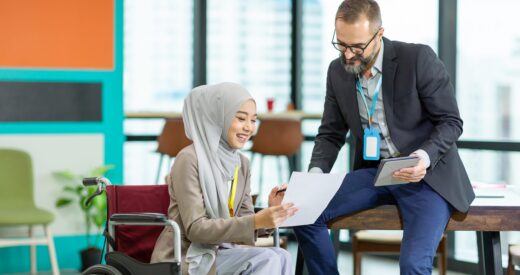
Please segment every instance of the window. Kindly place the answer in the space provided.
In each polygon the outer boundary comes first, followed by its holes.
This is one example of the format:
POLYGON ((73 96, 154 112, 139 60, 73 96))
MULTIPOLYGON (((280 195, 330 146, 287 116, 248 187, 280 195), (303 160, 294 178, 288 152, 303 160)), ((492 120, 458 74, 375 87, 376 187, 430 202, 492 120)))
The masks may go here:
MULTIPOLYGON (((249 1, 229 0, 208 0, 208 20, 207 29, 208 45, 207 50, 208 58, 207 75, 208 83, 212 84, 227 81, 236 82, 246 87, 255 99, 257 103, 257 111, 261 113, 267 110, 267 98, 274 98, 274 112, 280 112, 285 110, 290 99, 291 63, 291 0, 253 0, 249 1)), ((274 185, 279 184, 278 167, 275 157, 264 157, 262 184, 259 182, 260 166, 260 157, 254 158, 252 165, 252 194, 257 194, 261 191, 257 204, 267 204, 267 196, 269 191, 274 185)), ((284 181, 289 180, 287 160, 283 160, 281 170, 284 181)))
POLYGON ((497 140, 520 140, 520 111, 515 104, 520 101, 520 80, 518 76, 520 72, 520 31, 517 27, 518 20, 516 11, 520 9, 520 2, 513 0, 506 0, 494 1, 491 5, 488 1, 480 0, 460 0, 458 10, 457 90, 457 94, 461 115, 465 123, 462 139, 497 140))
MULTIPOLYGON (((304 1, 303 36, 303 81, 302 85, 303 101, 303 109, 308 112, 322 113, 323 109, 327 68, 332 60, 338 57, 338 53, 330 43, 334 29, 334 19, 339 3, 334 1, 304 1)), ((438 0, 408 0, 396 2, 391 0, 379 0, 383 23, 385 30, 384 34, 387 38, 406 42, 427 44, 437 52, 438 28, 438 0)), ((317 131, 317 127, 313 127, 313 131, 317 131)))
POLYGON ((258 113, 267 111, 266 102, 267 98, 275 98, 274 107, 275 112, 284 111, 290 99, 291 45, 291 2, 287 0, 254 0, 250 1, 228 0, 224 1, 218 0, 208 0, 208 72, 208 83, 216 83, 226 81, 236 82, 245 86, 257 101, 258 113))
MULTIPOLYGON (((185 95, 191 90, 192 83, 193 37, 193 1, 167 0, 142 1, 137 0, 126 0, 124 6, 124 112, 141 111, 156 111, 181 112, 185 95)), ((159 163, 159 156, 154 151, 158 145, 154 142, 127 142, 124 146, 124 183, 153 184, 159 163)), ((163 124, 163 120, 125 120, 125 134, 159 134, 163 124)))
MULTIPOLYGON (((491 2, 480 0, 459 0, 457 29, 457 84, 456 88, 459 107, 464 123, 464 132, 461 139, 477 140, 518 141, 520 137, 520 111, 515 105, 520 99, 520 81, 517 77, 520 73, 520 31, 517 27, 517 15, 516 11, 520 9, 520 2, 513 0, 502 0, 491 2)), ((514 152, 481 151, 461 150, 461 156, 471 180, 489 183, 499 183, 514 184, 513 189, 520 192, 518 183, 520 179, 515 171, 515 167, 520 166, 520 153, 514 152)), ((475 234, 471 232, 456 232, 455 257, 461 260, 477 262, 478 258, 475 240, 475 234)), ((502 232, 501 236, 503 247, 504 261, 507 250, 507 243, 520 243, 520 234, 512 232, 502 232)))

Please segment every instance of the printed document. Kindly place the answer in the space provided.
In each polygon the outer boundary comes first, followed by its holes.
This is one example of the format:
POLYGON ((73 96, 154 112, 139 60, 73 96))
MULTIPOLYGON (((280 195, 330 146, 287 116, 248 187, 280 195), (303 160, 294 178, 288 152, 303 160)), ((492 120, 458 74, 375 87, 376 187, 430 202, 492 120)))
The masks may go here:
POLYGON ((345 173, 337 174, 310 173, 302 172, 293 172, 290 179, 282 204, 292 202, 298 210, 295 215, 287 219, 280 227, 287 227, 311 224, 314 223, 324 210, 338 190, 345 176, 345 173))

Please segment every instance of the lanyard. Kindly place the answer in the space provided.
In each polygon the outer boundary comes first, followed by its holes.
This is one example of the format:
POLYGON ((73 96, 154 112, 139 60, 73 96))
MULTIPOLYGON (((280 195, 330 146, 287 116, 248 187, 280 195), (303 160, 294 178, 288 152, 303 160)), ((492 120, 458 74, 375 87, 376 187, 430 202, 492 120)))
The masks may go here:
POLYGON ((372 129, 372 120, 375 109, 378 96, 381 87, 382 81, 382 74, 375 89, 371 107, 369 111, 367 102, 364 94, 363 89, 360 83, 359 78, 356 79, 356 84, 358 91, 361 95, 363 100, 363 102, 367 111, 369 127, 372 129))
POLYGON ((231 188, 231 193, 228 202, 228 206, 230 217, 233 217, 234 215, 234 204, 236 192, 237 185, 238 179, 238 175, 239 167, 237 166, 236 168, 234 177, 231 188))

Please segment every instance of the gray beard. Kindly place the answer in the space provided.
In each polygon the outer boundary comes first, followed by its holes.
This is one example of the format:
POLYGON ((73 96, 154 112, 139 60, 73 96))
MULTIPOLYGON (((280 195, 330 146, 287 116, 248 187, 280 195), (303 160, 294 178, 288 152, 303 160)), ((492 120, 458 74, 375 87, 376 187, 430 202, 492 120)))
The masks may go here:
POLYGON ((371 55, 366 58, 361 57, 363 56, 358 56, 356 55, 354 60, 359 60, 361 64, 357 65, 351 65, 347 64, 347 62, 344 56, 344 54, 340 54, 340 57, 343 62, 345 70, 349 73, 355 74, 356 75, 361 73, 365 71, 370 63, 375 57, 376 51, 373 51, 371 55))

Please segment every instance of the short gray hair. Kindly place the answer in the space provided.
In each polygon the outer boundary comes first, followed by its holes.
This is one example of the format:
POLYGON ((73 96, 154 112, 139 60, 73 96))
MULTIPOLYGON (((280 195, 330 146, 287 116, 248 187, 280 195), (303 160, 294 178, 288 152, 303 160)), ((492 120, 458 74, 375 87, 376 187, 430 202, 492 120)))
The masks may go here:
POLYGON ((371 27, 373 31, 377 31, 382 26, 382 22, 380 9, 378 3, 373 0, 344 0, 339 6, 337 11, 335 20, 341 20, 347 23, 354 23, 363 15, 367 17, 370 23, 371 27))

